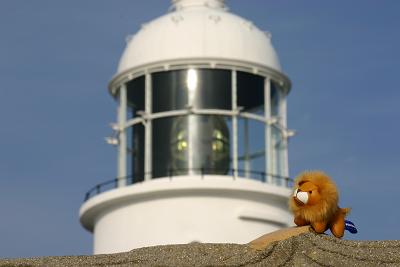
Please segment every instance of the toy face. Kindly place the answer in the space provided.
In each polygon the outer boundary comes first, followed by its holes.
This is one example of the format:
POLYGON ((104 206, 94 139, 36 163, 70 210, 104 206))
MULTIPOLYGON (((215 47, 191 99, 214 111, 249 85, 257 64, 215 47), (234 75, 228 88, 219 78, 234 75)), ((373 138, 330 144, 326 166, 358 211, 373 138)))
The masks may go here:
POLYGON ((298 206, 309 205, 313 205, 317 203, 321 200, 321 197, 319 193, 318 188, 315 184, 314 184, 310 182, 306 181, 299 183, 299 184, 297 188, 295 188, 293 195, 295 202, 298 206))

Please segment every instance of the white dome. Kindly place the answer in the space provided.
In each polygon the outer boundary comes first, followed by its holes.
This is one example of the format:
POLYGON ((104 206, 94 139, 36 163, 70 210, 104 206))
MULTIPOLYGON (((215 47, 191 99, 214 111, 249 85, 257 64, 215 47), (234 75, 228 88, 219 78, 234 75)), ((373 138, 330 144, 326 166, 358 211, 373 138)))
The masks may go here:
POLYGON ((130 39, 119 63, 118 73, 149 64, 160 62, 189 59, 209 59, 236 60, 259 65, 281 71, 279 60, 270 40, 270 35, 260 30, 249 21, 226 11, 222 0, 174 0, 175 10, 144 25, 141 30, 130 39))

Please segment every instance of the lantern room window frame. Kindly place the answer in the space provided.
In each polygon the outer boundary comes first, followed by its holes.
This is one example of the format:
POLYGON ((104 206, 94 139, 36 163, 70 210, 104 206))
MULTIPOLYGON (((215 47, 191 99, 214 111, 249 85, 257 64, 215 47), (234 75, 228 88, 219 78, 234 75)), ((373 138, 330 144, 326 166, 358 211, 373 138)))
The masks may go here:
POLYGON ((238 168, 238 119, 243 118, 264 123, 265 145, 264 152, 265 163, 266 183, 282 186, 287 186, 274 179, 274 175, 289 177, 287 144, 289 137, 293 136, 293 131, 287 129, 287 120, 286 97, 290 90, 291 84, 287 76, 273 69, 244 62, 228 60, 217 60, 199 61, 191 60, 168 62, 161 62, 125 71, 112 79, 109 85, 110 92, 118 101, 118 110, 116 135, 118 140, 118 168, 117 173, 118 187, 126 186, 127 168, 127 128, 143 123, 145 135, 144 156, 144 181, 152 180, 152 122, 157 119, 177 116, 198 115, 215 115, 232 117, 232 135, 231 139, 232 145, 232 160, 233 178, 239 177, 238 168), (153 113, 152 102, 152 73, 176 70, 188 70, 191 69, 216 69, 227 70, 231 72, 231 92, 232 110, 216 109, 200 109, 189 106, 187 108, 153 113), (262 115, 249 112, 243 112, 237 104, 237 75, 238 71, 264 77, 264 111, 262 115), (128 108, 127 97, 127 83, 141 76, 145 79, 144 111, 137 112, 137 117, 127 119, 128 108), (273 86, 278 90, 278 109, 277 114, 273 114, 272 107, 271 91, 273 86), (280 133, 277 141, 276 133, 280 133))

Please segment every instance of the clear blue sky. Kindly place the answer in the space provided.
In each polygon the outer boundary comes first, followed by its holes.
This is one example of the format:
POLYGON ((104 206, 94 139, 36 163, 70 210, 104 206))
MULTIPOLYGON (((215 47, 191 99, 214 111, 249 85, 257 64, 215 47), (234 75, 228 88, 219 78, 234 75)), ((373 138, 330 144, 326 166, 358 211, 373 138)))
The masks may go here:
MULTIPOLYGON (((126 36, 137 31, 141 24, 165 13, 170 5, 169 0, 148 0, 144 1, 124 0, 73 0, 65 1, 43 0, 32 1, 2 0, 0 6, 0 257, 20 257, 54 255, 90 254, 92 250, 91 235, 79 225, 78 211, 86 191, 95 184, 114 177, 116 166, 114 149, 103 142, 103 137, 110 133, 108 123, 114 121, 116 105, 107 92, 107 83, 115 72, 118 61, 124 48, 126 36)), ((341 205, 353 207, 350 217, 357 225, 360 232, 355 239, 400 239, 398 198, 400 183, 400 127, 398 121, 400 116, 399 63, 400 34, 398 29, 400 24, 400 0, 356 0, 350 1, 290 0, 232 0, 227 2, 231 11, 251 20, 262 29, 272 32, 274 46, 278 52, 284 69, 293 82, 293 88, 288 98, 289 127, 298 131, 298 135, 291 140, 289 150, 291 176, 304 169, 323 169, 335 179, 341 190, 341 205)))

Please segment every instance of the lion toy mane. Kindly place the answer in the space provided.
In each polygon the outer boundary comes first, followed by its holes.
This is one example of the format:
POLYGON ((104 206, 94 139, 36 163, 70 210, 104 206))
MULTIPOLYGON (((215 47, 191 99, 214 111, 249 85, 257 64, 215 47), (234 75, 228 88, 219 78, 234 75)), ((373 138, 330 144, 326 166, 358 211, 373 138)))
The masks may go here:
POLYGON ((330 229, 333 235, 339 238, 343 237, 345 228, 345 217, 350 212, 350 208, 340 208, 338 205, 338 191, 334 182, 324 172, 318 171, 307 171, 309 172, 304 172, 297 176, 294 182, 294 189, 293 194, 289 200, 289 208, 294 214, 294 223, 299 226, 311 225, 315 232, 319 233, 323 233, 328 229, 330 229))

